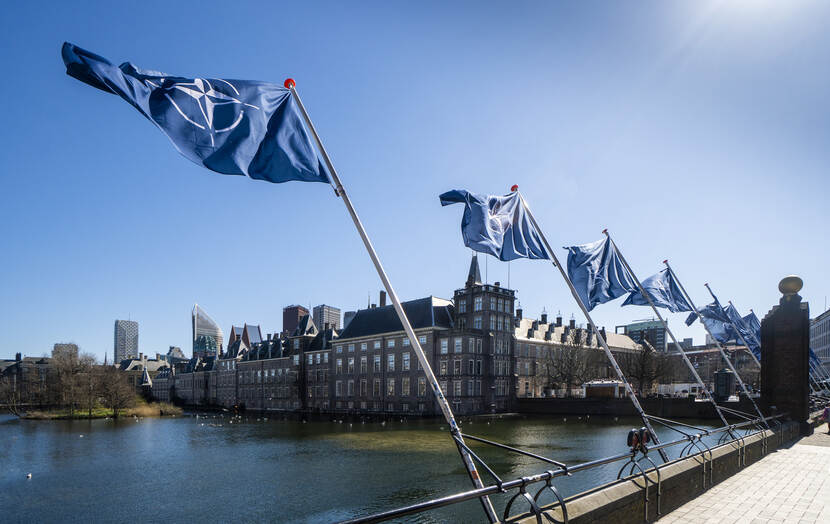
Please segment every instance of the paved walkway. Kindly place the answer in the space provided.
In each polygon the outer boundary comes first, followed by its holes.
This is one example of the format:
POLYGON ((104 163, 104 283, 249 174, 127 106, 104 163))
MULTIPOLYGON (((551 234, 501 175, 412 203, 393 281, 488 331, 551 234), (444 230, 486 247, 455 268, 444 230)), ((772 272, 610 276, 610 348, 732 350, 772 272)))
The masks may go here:
POLYGON ((772 523, 830 523, 830 439, 827 423, 815 429, 814 435, 801 439, 789 448, 780 449, 710 489, 700 496, 660 519, 659 523, 751 524, 772 523))

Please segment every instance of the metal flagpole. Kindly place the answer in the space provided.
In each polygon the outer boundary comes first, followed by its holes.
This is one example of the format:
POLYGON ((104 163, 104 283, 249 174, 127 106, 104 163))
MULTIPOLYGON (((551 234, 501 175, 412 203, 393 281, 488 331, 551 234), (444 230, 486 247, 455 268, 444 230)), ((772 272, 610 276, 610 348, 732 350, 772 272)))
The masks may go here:
MULTIPOLYGON (((519 193, 523 206, 527 212, 533 226, 539 234, 551 258, 551 262, 561 273, 579 307, 582 311, 595 334, 618 377, 624 384, 627 394, 646 427, 651 434, 655 443, 659 443, 658 437, 628 381, 623 373, 605 340, 593 320, 586 306, 581 299, 567 273, 558 260, 545 235, 539 226, 523 195, 519 193)), ((668 462, 668 457, 663 449, 657 449, 664 462, 668 462)))
POLYGON ((685 363, 697 382, 703 389, 708 401, 711 403, 725 426, 729 425, 726 419, 711 393, 699 375, 683 349, 672 332, 648 293, 644 289, 641 282, 637 277, 606 229, 604 232, 609 239, 613 247, 619 256, 624 266, 630 275, 636 282, 641 294, 647 301, 669 335, 682 356, 685 363))
POLYGON ((673 270, 666 259, 664 263, 671 273, 681 291, 697 315, 701 323, 707 332, 714 341, 723 359, 735 376, 739 383, 741 388, 752 404, 756 412, 759 416, 764 424, 769 427, 764 416, 761 412, 757 405, 751 397, 743 381, 726 354, 723 348, 719 342, 712 334, 708 327, 703 321, 703 317, 673 270))
MULTIPOLYGON (((416 354, 437 401, 446 420, 469 475, 475 488, 480 488, 484 487, 471 454, 463 447, 463 440, 461 433, 449 404, 443 393, 433 372, 429 362, 409 321, 397 295, 392 286, 365 229, 360 220, 347 194, 320 138, 295 88, 294 80, 288 79, 285 83, 285 87, 289 88, 295 99, 306 123, 312 134, 333 180, 336 194, 342 199, 349 213, 371 259, 416 354)), ((482 496, 480 500, 490 522, 494 523, 499 521, 494 507, 488 496, 482 496)))

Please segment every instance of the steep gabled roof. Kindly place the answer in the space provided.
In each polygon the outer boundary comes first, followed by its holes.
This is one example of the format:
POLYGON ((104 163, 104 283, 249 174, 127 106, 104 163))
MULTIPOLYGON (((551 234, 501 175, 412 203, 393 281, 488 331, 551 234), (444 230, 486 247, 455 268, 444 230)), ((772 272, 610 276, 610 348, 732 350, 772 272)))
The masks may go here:
MULTIPOLYGON (((403 327, 392 305, 359 310, 346 328, 341 331, 338 338, 344 339, 375 335, 386 333, 403 331, 403 327)), ((405 312, 414 329, 433 327, 452 328, 453 306, 451 301, 431 296, 402 303, 405 312)))
POLYGON ((291 336, 315 336, 320 332, 313 320, 311 315, 304 315, 300 320, 298 326, 294 331, 291 336))

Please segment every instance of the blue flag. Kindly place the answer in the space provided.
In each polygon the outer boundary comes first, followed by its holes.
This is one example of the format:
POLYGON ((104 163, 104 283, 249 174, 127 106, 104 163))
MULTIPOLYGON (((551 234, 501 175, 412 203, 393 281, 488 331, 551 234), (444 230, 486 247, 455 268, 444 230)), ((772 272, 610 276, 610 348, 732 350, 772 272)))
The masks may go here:
POLYGON ((290 181, 330 182, 329 174, 319 159, 290 90, 274 84, 256 81, 177 77, 153 71, 142 70, 128 62, 117 67, 101 57, 68 43, 63 43, 62 54, 68 75, 109 93, 118 95, 132 105, 166 134, 180 153, 193 162, 220 173, 246 176, 275 183, 290 181))
POLYGON ((596 305, 607 302, 630 292, 637 290, 637 284, 626 270, 608 236, 600 240, 587 244, 567 247, 568 252, 567 267, 568 274, 578 294, 588 309, 592 310, 596 305))
MULTIPOLYGON (((678 285, 676 283, 670 271, 666 268, 642 281, 642 286, 656 307, 660 307, 665 308, 674 313, 686 311, 692 311, 692 307, 686 300, 678 285)), ((648 300, 641 293, 639 289, 635 289, 627 298, 621 306, 632 305, 649 305, 648 300)))
POLYGON ((724 309, 726 315, 737 330, 736 332, 733 328, 733 334, 737 342, 741 342, 741 336, 746 342, 749 348, 757 358, 760 358, 760 344, 755 338, 754 333, 744 324, 743 319, 740 315, 737 310, 732 304, 728 304, 724 309))
POLYGON ((758 318, 752 310, 748 315, 744 316, 743 319, 744 323, 747 327, 755 336, 755 337, 760 343, 761 337, 761 327, 760 322, 758 318))
POLYGON ((503 261, 513 260, 518 258, 545 259, 550 258, 542 243, 540 235, 531 223, 518 192, 513 192, 504 196, 489 196, 474 194, 464 190, 451 190, 440 195, 440 201, 443 207, 455 203, 466 204, 461 225, 462 235, 466 246, 476 251, 493 255, 503 261))
MULTIPOLYGON (((723 323, 728 323, 729 319, 723 310, 719 303, 714 302, 705 306, 699 310, 702 316, 707 319, 716 320, 723 323)), ((687 318, 685 322, 688 327, 697 319, 697 314, 693 311, 687 318)))

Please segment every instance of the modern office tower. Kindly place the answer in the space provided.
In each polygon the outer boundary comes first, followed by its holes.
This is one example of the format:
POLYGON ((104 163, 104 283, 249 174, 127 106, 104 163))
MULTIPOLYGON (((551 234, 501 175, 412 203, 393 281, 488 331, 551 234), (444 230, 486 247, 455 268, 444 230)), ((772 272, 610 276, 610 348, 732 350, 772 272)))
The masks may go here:
POLYGON ((826 370, 830 370, 830 309, 821 314, 811 321, 810 328, 810 346, 826 370))
POLYGON ((128 320, 115 320, 114 331, 114 363, 116 365, 125 359, 138 356, 138 346, 139 328, 137 322, 128 320))
POLYGON ((339 330, 341 325, 340 321, 341 313, 341 309, 324 304, 313 307, 313 317, 314 322, 318 328, 323 329, 327 323, 330 328, 339 330))
POLYGON ((290 335, 295 331, 299 324, 301 318, 309 314, 309 310, 299 305, 291 305, 283 308, 283 328, 282 330, 283 334, 290 335))
POLYGON ((653 346, 657 351, 664 352, 667 350, 667 337, 666 330, 661 322, 656 319, 636 321, 627 325, 617 326, 614 328, 616 333, 626 334, 636 342, 642 345, 644 340, 653 346))
POLYGON ((214 356, 218 356, 223 349, 223 332, 216 322, 201 308, 195 304, 192 313, 193 351, 192 356, 202 358, 214 356))
POLYGON ((79 353, 79 349, 77 344, 71 343, 54 343, 52 353, 52 358, 55 358, 59 356, 67 356, 77 358, 79 353))

